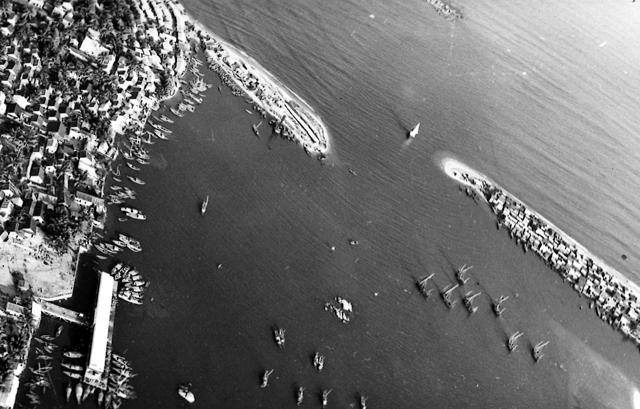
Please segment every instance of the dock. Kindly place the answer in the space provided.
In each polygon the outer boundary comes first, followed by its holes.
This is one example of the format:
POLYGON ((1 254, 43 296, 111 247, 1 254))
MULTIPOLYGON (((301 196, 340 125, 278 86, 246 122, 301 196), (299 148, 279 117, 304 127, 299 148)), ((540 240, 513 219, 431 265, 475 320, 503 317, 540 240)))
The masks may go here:
POLYGON ((84 326, 88 326, 88 321, 84 314, 60 306, 43 300, 42 305, 42 312, 48 315, 65 321, 84 326))

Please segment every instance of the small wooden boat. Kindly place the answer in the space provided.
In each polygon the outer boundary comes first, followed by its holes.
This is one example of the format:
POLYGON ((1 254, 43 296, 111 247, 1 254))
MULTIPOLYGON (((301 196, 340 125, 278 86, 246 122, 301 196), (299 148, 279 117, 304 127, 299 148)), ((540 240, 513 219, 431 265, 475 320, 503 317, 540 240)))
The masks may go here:
POLYGON ((209 195, 207 195, 201 206, 201 215, 204 215, 207 209, 208 204, 209 200, 209 195))
POLYGON ((70 400, 70 397, 72 392, 72 388, 71 383, 68 383, 66 387, 65 396, 66 396, 66 400, 67 404, 70 400))
POLYGON ((195 402, 195 397, 193 393, 191 391, 191 384, 184 384, 179 386, 178 391, 178 395, 184 399, 189 403, 191 404, 195 402))
POLYGON ((304 396, 304 392, 305 388, 301 386, 298 388, 297 395, 297 406, 300 406, 303 402, 304 396))
POLYGON ((84 356, 85 355, 80 352, 76 351, 65 351, 64 353, 63 351, 63 356, 74 359, 76 358, 80 358, 84 356))
POLYGON ((63 374, 71 378, 76 379, 81 379, 81 374, 67 371, 62 371, 63 374))

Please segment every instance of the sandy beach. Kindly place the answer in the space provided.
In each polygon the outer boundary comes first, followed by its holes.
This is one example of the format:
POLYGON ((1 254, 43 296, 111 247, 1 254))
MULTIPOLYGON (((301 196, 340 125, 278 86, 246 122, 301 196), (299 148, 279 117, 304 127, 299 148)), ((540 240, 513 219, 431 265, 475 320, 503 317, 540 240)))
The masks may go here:
POLYGON ((44 242, 41 235, 37 235, 31 238, 0 243, 0 283, 9 286, 13 285, 11 272, 18 272, 22 274, 27 285, 31 287, 36 297, 48 299, 71 295, 74 284, 74 261, 73 252, 69 250, 62 255, 56 254, 54 250, 44 242))
POLYGON ((440 167, 445 174, 459 183, 473 189, 477 192, 479 197, 486 201, 483 193, 477 184, 472 183, 467 179, 483 180, 494 186, 498 187, 509 196, 516 199, 537 217, 557 232, 570 244, 575 246, 581 253, 590 258, 617 281, 640 297, 640 286, 629 278, 619 271, 613 268, 600 258, 587 249, 568 234, 559 228, 549 220, 532 209, 532 207, 523 202, 487 176, 470 167, 458 160, 450 156, 446 156, 439 159, 440 167), (467 180, 462 176, 466 174, 467 180))

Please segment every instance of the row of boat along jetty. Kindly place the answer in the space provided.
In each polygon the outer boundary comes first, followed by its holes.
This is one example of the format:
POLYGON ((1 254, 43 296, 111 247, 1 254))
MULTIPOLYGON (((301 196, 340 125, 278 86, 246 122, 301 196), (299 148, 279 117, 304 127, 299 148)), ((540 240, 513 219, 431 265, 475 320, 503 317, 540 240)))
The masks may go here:
POLYGON ((118 239, 114 239, 109 242, 104 241, 100 242, 94 244, 94 248, 103 254, 96 255, 101 259, 105 259, 109 256, 112 256, 119 253, 125 249, 127 249, 133 252, 138 252, 142 251, 141 243, 137 240, 125 234, 121 233, 118 235, 118 239))
MULTIPOLYGON (((463 294, 461 297, 463 303, 469 314, 475 314, 478 310, 478 306, 474 305, 474 300, 482 295, 480 291, 472 290, 464 291, 463 288, 471 278, 468 273, 473 267, 465 264, 454 270, 455 277, 456 281, 447 285, 440 290, 440 295, 443 302, 448 309, 452 309, 456 305, 459 298, 455 298, 456 290, 463 294)), ((435 273, 431 273, 425 277, 417 280, 416 285, 420 293, 426 299, 430 298, 437 286, 429 284, 435 275, 435 273)), ((503 305, 510 297, 502 295, 499 297, 491 300, 491 307, 492 311, 497 318, 501 317, 506 309, 503 305)), ((506 347, 510 353, 517 350, 518 346, 518 340, 525 334, 521 331, 517 331, 506 338, 506 347)), ((531 355, 536 363, 544 356, 543 349, 550 343, 547 341, 541 341, 532 346, 531 351, 531 355)))
POLYGON ((131 267, 119 262, 111 269, 110 274, 119 284, 118 297, 128 302, 139 305, 142 304, 144 292, 150 283, 144 280, 142 276, 138 271, 131 267))
POLYGON ((52 387, 50 372, 53 368, 55 362, 59 362, 62 373, 69 379, 65 388, 66 401, 70 402, 73 395, 78 404, 84 402, 91 394, 95 394, 99 407, 117 409, 124 399, 131 399, 136 397, 135 393, 128 380, 135 376, 129 363, 121 356, 113 354, 110 363, 107 367, 109 371, 109 380, 106 392, 88 385, 83 384, 82 380, 85 369, 83 362, 85 354, 76 350, 67 350, 57 354, 59 346, 55 342, 63 331, 63 326, 59 325, 54 335, 42 334, 33 338, 36 345, 34 349, 35 361, 29 371, 32 376, 25 384, 26 390, 25 394, 32 406, 40 404, 40 395, 52 387))

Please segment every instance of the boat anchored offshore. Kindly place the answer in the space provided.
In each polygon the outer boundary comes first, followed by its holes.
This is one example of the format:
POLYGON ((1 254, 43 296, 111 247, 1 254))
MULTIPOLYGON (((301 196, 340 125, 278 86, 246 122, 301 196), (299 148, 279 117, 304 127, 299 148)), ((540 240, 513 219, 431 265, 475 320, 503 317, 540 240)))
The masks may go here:
POLYGON ((538 343, 533 347, 532 351, 532 355, 536 363, 537 362, 545 355, 542 351, 544 347, 546 347, 549 343, 549 341, 543 341, 538 343))
POLYGON ((316 352, 314 356, 313 364, 315 368, 318 372, 322 371, 322 370, 324 366, 325 357, 317 352, 316 352))
POLYGON ((304 396, 304 392, 305 388, 301 386, 298 388, 297 395, 297 406, 300 406, 303 402, 304 396))
POLYGON ((408 133, 409 138, 415 138, 418 134, 420 126, 420 123, 419 123, 408 133))
POLYGON ((195 397, 193 393, 191 391, 191 385, 192 384, 189 383, 185 384, 181 384, 178 388, 178 395, 184 399, 189 403, 194 403, 195 401, 195 397))
POLYGON ((274 369, 268 369, 270 370, 265 370, 265 372, 263 374, 261 386, 261 388, 266 388, 268 385, 270 375, 274 372, 274 369))
POLYGON ((285 330, 281 328, 277 328, 275 329, 274 330, 274 338, 277 345, 282 349, 284 348, 285 342, 285 330))
POLYGON ((332 389, 328 389, 330 390, 323 390, 322 393, 322 406, 323 408, 327 406, 328 404, 328 397, 329 395, 332 391, 332 389))
POLYGON ((209 200, 209 195, 207 195, 205 199, 202 203, 201 208, 201 215, 204 215, 207 209, 208 204, 209 200))

